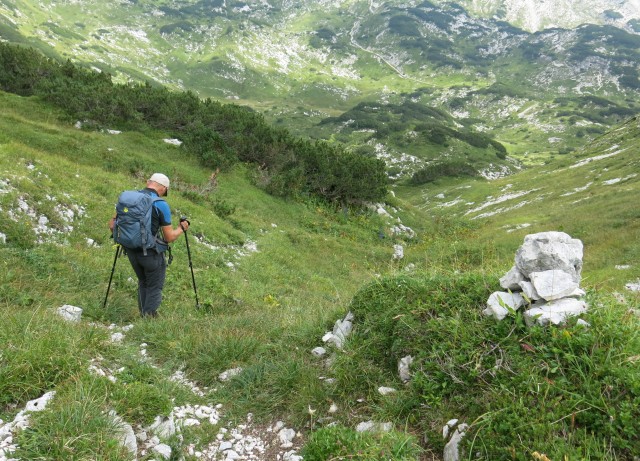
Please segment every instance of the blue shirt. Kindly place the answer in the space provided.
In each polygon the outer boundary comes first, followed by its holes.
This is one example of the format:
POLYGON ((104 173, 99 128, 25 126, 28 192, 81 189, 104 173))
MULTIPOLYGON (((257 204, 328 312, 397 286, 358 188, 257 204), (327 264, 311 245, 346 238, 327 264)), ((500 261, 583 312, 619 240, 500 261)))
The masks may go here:
MULTIPOLYGON (((170 208, 166 201, 164 199, 156 201, 153 205, 152 222, 152 231, 153 235, 157 235, 159 229, 164 226, 171 225, 171 215, 170 208)), ((141 192, 148 194, 154 197, 160 197, 155 190, 148 188, 144 188, 141 192)))

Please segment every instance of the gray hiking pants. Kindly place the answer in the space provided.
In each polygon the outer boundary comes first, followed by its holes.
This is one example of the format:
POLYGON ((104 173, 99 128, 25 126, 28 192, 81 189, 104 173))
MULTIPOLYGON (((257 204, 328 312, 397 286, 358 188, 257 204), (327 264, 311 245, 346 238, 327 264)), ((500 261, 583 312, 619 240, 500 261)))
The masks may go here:
POLYGON ((137 276, 138 280, 138 303, 141 316, 151 315, 155 317, 162 300, 162 291, 165 280, 167 266, 165 260, 164 253, 158 253, 154 250, 148 250, 146 257, 141 250, 127 250, 127 254, 133 269, 137 276))

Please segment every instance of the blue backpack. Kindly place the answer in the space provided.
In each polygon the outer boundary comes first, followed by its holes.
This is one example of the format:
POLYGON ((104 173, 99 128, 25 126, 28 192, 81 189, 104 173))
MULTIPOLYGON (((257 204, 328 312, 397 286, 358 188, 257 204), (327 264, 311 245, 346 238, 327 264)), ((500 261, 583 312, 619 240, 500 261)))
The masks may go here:
POLYGON ((116 207, 116 218, 114 224, 114 241, 127 249, 142 249, 144 255, 147 255, 147 250, 154 249, 159 252, 167 250, 168 244, 163 240, 152 233, 152 217, 153 205, 156 201, 164 199, 158 197, 154 197, 146 193, 139 191, 125 191, 120 194, 116 207))

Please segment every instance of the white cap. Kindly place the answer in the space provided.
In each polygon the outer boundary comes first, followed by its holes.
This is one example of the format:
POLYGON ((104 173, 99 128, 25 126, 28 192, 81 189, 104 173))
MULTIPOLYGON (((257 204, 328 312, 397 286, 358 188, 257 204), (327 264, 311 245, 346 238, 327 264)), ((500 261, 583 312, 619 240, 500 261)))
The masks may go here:
POLYGON ((148 179, 151 181, 157 182, 157 183, 162 185, 168 188, 170 187, 170 183, 169 178, 165 175, 161 173, 155 173, 148 179))
POLYGON ((170 182, 169 178, 165 175, 161 173, 154 173, 149 179, 149 181, 152 181, 157 183, 167 188, 167 193, 170 186, 170 182))

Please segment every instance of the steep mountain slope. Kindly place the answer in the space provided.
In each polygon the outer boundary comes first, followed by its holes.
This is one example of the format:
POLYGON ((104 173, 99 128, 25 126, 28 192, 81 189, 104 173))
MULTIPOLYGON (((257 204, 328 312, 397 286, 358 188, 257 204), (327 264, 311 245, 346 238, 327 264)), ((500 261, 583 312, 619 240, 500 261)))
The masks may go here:
MULTIPOLYGON (((49 3, 43 10, 27 0, 0 1, 0 36, 6 40, 29 43, 49 52, 113 73, 119 81, 147 78, 174 88, 194 90, 199 96, 233 100, 257 108, 274 121, 304 134, 329 138, 332 134, 315 125, 328 117, 336 117, 360 103, 416 104, 448 111, 458 124, 490 136, 505 145, 510 155, 530 164, 553 153, 574 149, 637 111, 640 37, 609 25, 585 25, 572 29, 549 29, 532 34, 500 20, 476 18, 457 5, 443 1, 439 6, 427 1, 377 3, 361 1, 319 2, 248 2, 213 0, 188 3, 149 1, 114 3, 85 0, 69 3, 49 3)), ((390 157, 415 156, 415 151, 386 136, 365 141, 359 136, 340 139, 355 146, 383 144, 390 157)), ((507 6, 474 2, 472 6, 488 13, 507 6)), ((558 11, 545 4, 539 11, 558 11)), ((518 5, 511 2, 509 12, 518 5)), ((411 136, 411 127, 403 134, 411 136)))

